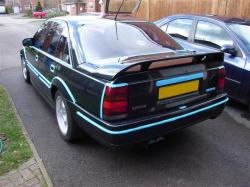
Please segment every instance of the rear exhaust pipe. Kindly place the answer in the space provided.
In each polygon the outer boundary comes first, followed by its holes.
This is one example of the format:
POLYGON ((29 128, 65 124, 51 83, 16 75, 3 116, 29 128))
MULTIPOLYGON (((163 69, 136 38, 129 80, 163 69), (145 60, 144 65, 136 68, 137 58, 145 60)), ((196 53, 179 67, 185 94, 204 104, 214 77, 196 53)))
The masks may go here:
POLYGON ((158 137, 153 139, 152 139, 148 141, 145 145, 145 148, 147 148, 154 144, 156 144, 160 142, 165 140, 165 137, 158 137))

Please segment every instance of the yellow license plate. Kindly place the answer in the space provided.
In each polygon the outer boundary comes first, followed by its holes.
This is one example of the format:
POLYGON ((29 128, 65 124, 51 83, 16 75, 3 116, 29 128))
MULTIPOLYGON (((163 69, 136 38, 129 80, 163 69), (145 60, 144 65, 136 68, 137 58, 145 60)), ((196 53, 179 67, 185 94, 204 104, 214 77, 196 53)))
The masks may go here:
POLYGON ((159 94, 158 98, 160 99, 164 99, 177 96, 194 92, 198 91, 199 87, 199 80, 193 80, 195 81, 191 81, 183 83, 167 86, 159 88, 159 94))

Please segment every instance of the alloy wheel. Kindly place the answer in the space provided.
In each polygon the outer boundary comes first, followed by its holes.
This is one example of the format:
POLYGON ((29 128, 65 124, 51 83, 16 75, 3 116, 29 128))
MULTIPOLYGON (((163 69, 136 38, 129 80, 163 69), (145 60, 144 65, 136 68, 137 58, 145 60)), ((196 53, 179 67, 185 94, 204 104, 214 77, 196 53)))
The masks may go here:
POLYGON ((28 72, 23 59, 22 60, 22 71, 24 79, 27 80, 28 78, 28 72))
POLYGON ((62 97, 62 96, 59 95, 56 99, 56 113, 58 125, 60 130, 63 135, 66 135, 68 131, 69 124, 68 123, 68 117, 65 103, 62 97))

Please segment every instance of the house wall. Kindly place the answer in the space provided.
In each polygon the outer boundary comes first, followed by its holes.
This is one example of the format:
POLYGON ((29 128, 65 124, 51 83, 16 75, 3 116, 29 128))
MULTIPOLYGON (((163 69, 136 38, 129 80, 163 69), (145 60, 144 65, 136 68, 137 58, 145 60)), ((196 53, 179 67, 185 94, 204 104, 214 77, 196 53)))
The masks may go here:
POLYGON ((86 0, 87 7, 86 8, 87 12, 100 12, 101 11, 101 7, 99 3, 99 0, 86 0))
POLYGON ((23 12, 33 9, 35 9, 36 5, 37 5, 38 1, 40 1, 41 4, 44 9, 44 0, 24 0, 19 0, 20 11, 23 12))
POLYGON ((60 8, 62 3, 62 0, 44 0, 44 4, 46 8, 60 8))
POLYGON ((84 3, 73 3, 71 4, 65 4, 62 6, 62 10, 69 12, 70 15, 78 15, 78 14, 86 12, 86 4, 84 3))

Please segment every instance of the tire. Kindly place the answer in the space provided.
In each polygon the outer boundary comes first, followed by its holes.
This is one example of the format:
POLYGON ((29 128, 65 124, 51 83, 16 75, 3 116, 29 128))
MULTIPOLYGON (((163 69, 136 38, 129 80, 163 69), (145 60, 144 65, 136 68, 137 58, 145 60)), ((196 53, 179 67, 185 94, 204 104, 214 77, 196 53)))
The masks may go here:
POLYGON ((22 74, 24 79, 26 83, 30 83, 30 74, 25 62, 25 60, 22 56, 21 58, 21 60, 22 74))
POLYGON ((81 135, 82 130, 80 128, 74 121, 72 116, 67 102, 60 92, 61 91, 57 91, 55 95, 55 110, 57 121, 57 122, 61 137, 66 141, 69 142, 73 142, 79 139, 81 135))

